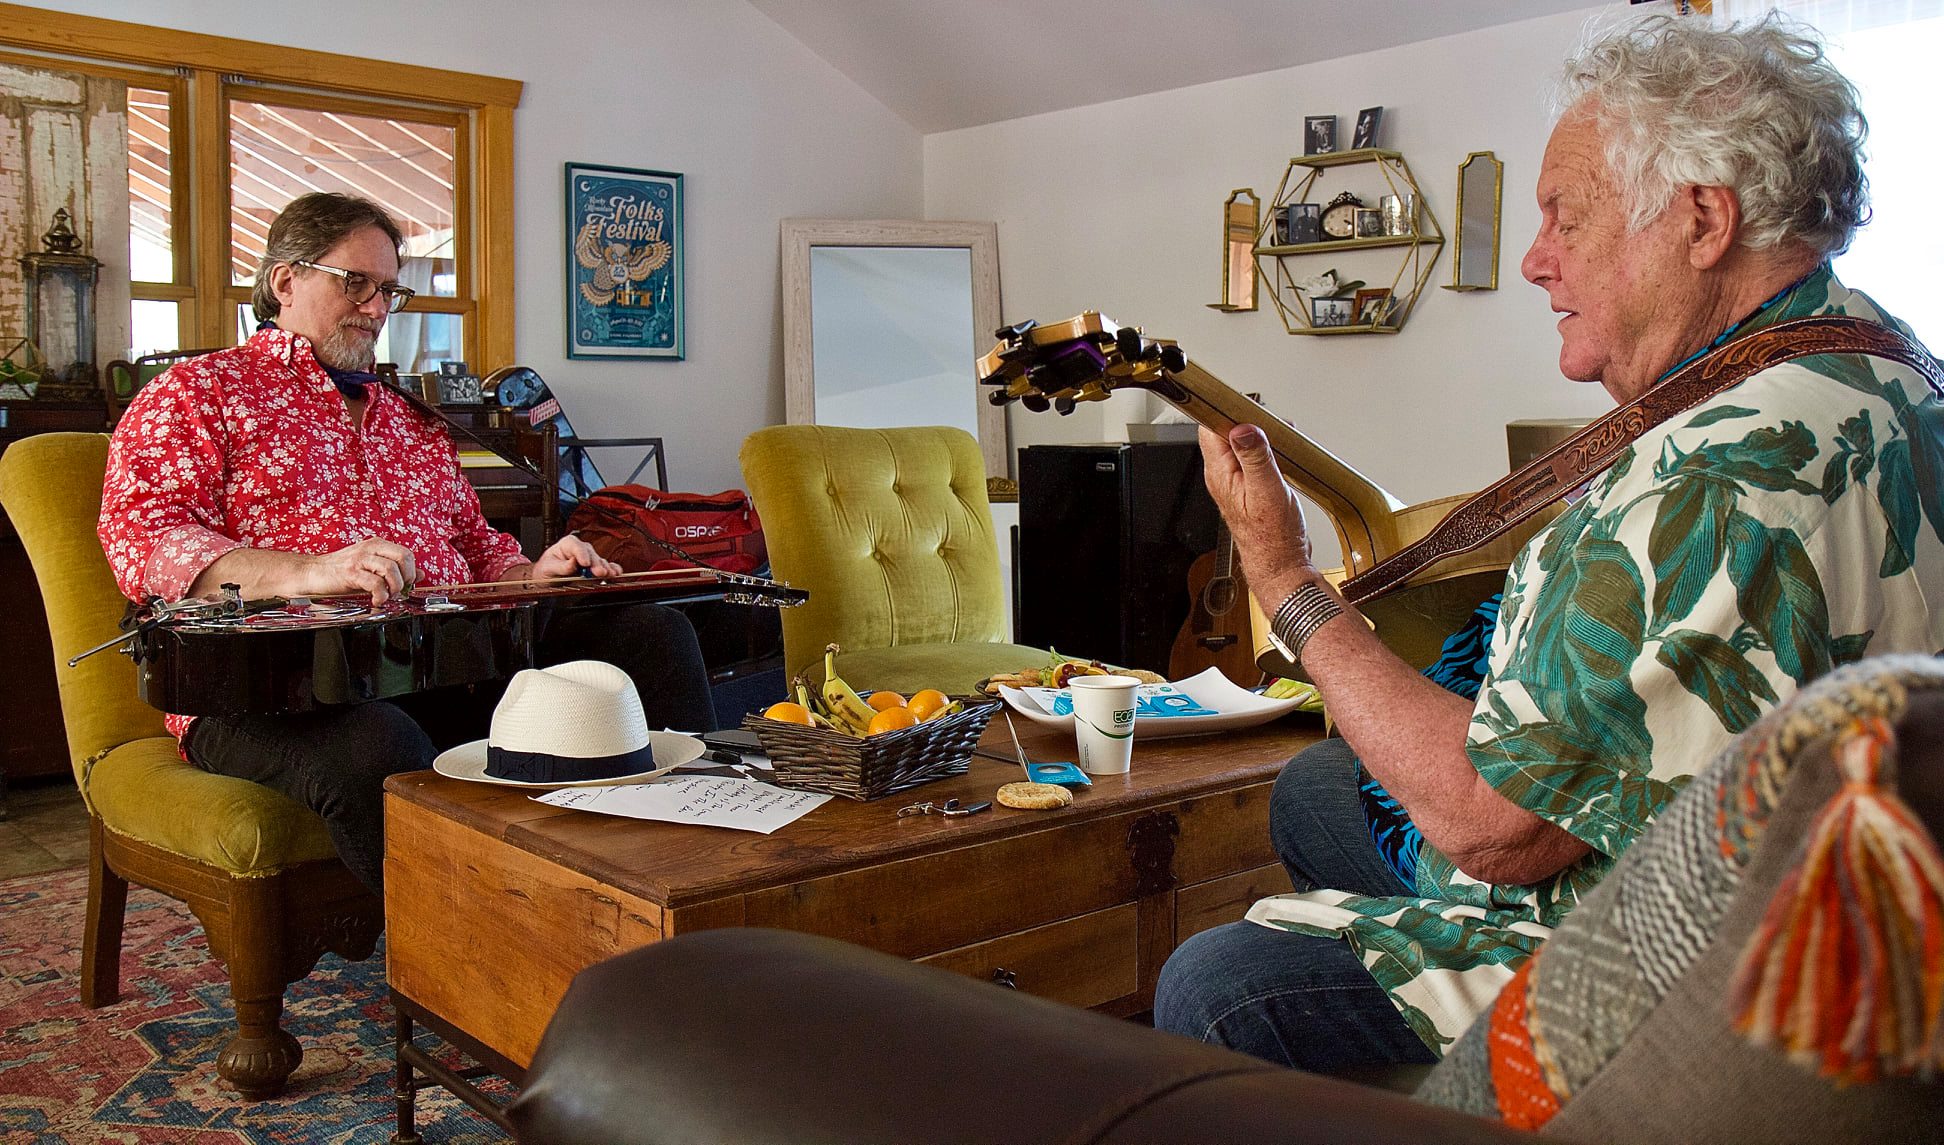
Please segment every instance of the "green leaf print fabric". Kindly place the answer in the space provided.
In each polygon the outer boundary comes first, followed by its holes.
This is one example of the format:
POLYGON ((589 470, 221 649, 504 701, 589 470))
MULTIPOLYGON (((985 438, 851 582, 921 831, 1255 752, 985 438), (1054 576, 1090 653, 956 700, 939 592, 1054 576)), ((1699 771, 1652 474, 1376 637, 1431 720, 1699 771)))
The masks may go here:
MULTIPOLYGON (((1427 839, 1417 868, 1417 897, 1378 899, 1325 890, 1258 901, 1247 916, 1256 923, 1345 938, 1426 1044, 1439 1051, 1457 1037, 1557 924, 1703 764, 1764 712, 1832 667, 1871 654, 1944 650, 1944 618, 1927 603, 1944 598, 1944 409, 1920 376, 1894 362, 1856 355, 1823 355, 1773 367, 1641 436, 1551 527, 1526 546, 1508 573, 1499 622, 1467 739, 1472 764, 1502 795, 1587 842, 1593 852, 1540 886, 1486 885, 1465 875, 1427 839)), ((1847 314, 1908 330, 1836 280, 1826 265, 1734 332, 1737 338, 1776 321, 1815 314, 1847 314)))

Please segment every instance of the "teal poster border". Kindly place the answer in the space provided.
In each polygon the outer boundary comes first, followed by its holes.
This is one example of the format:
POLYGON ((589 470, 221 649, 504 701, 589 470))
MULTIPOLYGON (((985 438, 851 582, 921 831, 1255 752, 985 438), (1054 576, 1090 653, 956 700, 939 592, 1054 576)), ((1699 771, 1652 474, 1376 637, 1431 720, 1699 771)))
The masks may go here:
POLYGON ((682 174, 570 162, 565 165, 567 356, 571 359, 684 359, 685 306, 682 174))

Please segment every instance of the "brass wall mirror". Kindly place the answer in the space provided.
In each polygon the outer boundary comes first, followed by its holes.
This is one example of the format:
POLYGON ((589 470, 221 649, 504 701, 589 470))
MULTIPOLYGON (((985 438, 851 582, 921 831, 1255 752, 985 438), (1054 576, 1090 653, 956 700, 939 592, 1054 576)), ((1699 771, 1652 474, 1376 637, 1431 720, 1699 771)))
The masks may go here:
POLYGON ((980 440, 989 478, 1009 476, 1005 410, 990 405, 976 380, 976 360, 991 347, 1001 320, 996 224, 975 222, 785 219, 781 231, 785 350, 784 375, 787 422, 872 428, 952 424, 980 440))
POLYGON ((1457 196, 1457 224, 1453 263, 1455 280, 1445 288, 1458 291, 1496 290, 1498 283, 1498 274, 1503 166, 1491 151, 1472 152, 1459 168, 1457 196))

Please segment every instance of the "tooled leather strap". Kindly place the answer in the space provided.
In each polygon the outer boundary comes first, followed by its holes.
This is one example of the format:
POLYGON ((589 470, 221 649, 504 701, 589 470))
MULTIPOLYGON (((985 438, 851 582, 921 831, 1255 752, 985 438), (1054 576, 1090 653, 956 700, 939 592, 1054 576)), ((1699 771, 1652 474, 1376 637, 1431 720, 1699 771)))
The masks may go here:
POLYGON ((1340 585, 1345 598, 1355 604, 1383 595, 1438 560, 1478 548, 1559 499, 1611 465, 1625 448, 1649 429, 1768 368, 1802 357, 1830 354, 1861 354, 1892 360, 1914 369, 1937 394, 1944 395, 1944 369, 1919 345, 1890 328, 1849 316, 1819 316, 1784 321, 1723 345, 1686 366, 1633 401, 1612 410, 1554 448, 1459 505, 1423 537, 1340 585))

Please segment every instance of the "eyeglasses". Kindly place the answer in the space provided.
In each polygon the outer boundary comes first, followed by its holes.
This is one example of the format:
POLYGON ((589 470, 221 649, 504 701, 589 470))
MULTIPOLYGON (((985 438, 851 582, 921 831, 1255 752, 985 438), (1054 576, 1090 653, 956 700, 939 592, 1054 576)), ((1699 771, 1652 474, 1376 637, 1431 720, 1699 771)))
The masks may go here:
POLYGON ((354 305, 363 305, 380 292, 385 296, 388 312, 395 313, 400 312, 415 295, 415 291, 394 283, 380 284, 364 274, 306 260, 293 260, 293 264, 336 276, 341 279, 345 295, 354 305))

